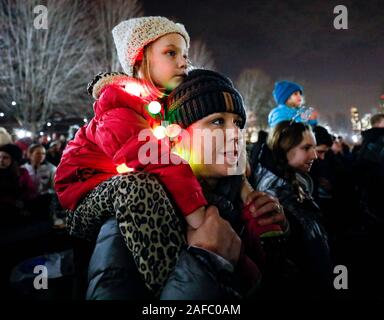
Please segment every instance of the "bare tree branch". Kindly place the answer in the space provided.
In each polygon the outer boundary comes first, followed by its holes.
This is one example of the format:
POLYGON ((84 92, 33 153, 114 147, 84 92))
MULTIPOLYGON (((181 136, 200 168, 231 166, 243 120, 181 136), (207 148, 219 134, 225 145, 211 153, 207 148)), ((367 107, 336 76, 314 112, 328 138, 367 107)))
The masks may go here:
POLYGON ((252 121, 248 121, 247 126, 253 125, 259 127, 260 129, 264 129, 268 127, 267 120, 268 115, 274 104, 272 94, 273 82, 269 76, 261 70, 257 69, 245 69, 240 75, 236 83, 239 90, 243 97, 246 109, 250 119, 253 119, 253 124, 252 121))
POLYGON ((122 69, 118 59, 111 31, 119 22, 135 17, 139 17, 143 14, 141 5, 138 0, 96 0, 92 2, 92 10, 93 20, 98 22, 94 25, 95 31, 95 35, 97 46, 97 52, 95 64, 97 69, 96 72, 105 71, 122 71, 122 69))
POLYGON ((193 41, 192 39, 191 44, 189 51, 189 58, 191 65, 191 69, 198 68, 213 70, 215 70, 214 60, 213 59, 212 54, 207 48, 206 44, 200 40, 197 40, 193 41))
POLYGON ((141 14, 141 7, 136 0, 97 0, 93 1, 77 0, 0 0, 0 111, 13 116, 21 126, 35 133, 55 114, 59 113, 69 117, 81 117, 89 115, 92 111, 91 102, 86 93, 87 84, 98 70, 108 71, 119 69, 118 61, 112 38, 111 29, 120 21, 141 14), (48 29, 35 29, 34 20, 37 16, 32 10, 38 5, 45 5, 48 10, 48 29), (11 105, 12 100, 16 102, 15 106, 11 105))

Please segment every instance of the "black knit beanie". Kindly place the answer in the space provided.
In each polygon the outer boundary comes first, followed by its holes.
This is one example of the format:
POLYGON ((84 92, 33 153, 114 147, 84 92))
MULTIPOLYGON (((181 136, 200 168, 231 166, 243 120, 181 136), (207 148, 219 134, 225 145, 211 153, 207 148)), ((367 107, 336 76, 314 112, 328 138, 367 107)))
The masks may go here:
POLYGON ((0 147, 0 151, 2 151, 8 153, 12 158, 12 159, 18 163, 20 163, 22 159, 22 151, 17 145, 13 144, 7 144, 0 147))
POLYGON ((243 104, 243 100, 240 94, 234 87, 232 81, 228 78, 214 71, 200 69, 196 69, 191 71, 181 84, 170 93, 167 99, 167 120, 172 123, 178 123, 182 128, 186 128, 193 123, 211 114, 221 112, 228 112, 238 114, 243 120, 242 128, 244 127, 246 119, 246 113, 243 104))

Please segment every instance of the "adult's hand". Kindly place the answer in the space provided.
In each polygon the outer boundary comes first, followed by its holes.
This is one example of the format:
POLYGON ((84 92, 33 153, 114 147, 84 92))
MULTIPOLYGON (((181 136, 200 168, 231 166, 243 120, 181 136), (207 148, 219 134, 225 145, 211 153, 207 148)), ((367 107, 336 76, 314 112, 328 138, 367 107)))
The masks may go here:
POLYGON ((221 256, 235 265, 239 259, 241 246, 241 240, 228 222, 220 217, 218 210, 215 206, 210 206, 206 211, 203 223, 199 227, 198 229, 189 229, 187 232, 187 241, 189 245, 196 246, 213 252, 221 256))
POLYGON ((247 195, 246 201, 246 205, 252 202, 249 208, 251 215, 257 219, 259 225, 263 226, 271 224, 279 224, 284 232, 288 226, 288 222, 283 209, 278 199, 268 194, 263 192, 253 191, 247 195))

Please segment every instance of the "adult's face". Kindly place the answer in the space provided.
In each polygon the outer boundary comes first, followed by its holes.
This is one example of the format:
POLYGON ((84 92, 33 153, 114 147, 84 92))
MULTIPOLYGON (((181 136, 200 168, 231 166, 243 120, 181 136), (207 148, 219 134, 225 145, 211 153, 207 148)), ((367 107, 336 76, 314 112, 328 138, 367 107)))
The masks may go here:
POLYGON ((9 167, 12 163, 12 159, 10 155, 6 152, 2 151, 0 151, 0 169, 5 169, 9 167))
POLYGON ((314 161, 317 157, 316 152, 315 146, 316 148, 316 141, 313 133, 309 131, 303 132, 303 137, 302 141, 298 145, 291 149, 287 152, 287 156, 288 164, 299 171, 304 172, 309 172, 314 161))
POLYGON ((190 164, 195 174, 200 177, 213 178, 219 178, 234 174, 238 174, 239 169, 243 170, 241 162, 245 153, 245 148, 241 135, 240 128, 243 120, 236 114, 225 112, 212 114, 190 125, 185 132, 186 136, 184 136, 177 146, 176 149, 190 164))

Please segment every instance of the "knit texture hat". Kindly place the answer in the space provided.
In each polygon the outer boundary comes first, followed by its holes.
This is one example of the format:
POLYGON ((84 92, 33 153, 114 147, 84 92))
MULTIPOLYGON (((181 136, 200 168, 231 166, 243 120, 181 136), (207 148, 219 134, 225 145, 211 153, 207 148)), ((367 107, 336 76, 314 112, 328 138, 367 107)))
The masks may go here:
POLYGON ((133 67, 138 56, 146 45, 154 41, 160 37, 170 33, 178 33, 183 36, 187 44, 187 48, 189 48, 190 40, 189 36, 183 24, 173 22, 165 17, 155 16, 151 16, 149 17, 144 17, 134 18, 121 22, 113 28, 112 32, 119 60, 125 73, 130 76, 133 76, 133 67))
POLYGON ((275 85, 273 92, 273 96, 277 104, 285 104, 285 103, 291 95, 293 93, 297 91, 300 91, 302 95, 303 93, 303 87, 293 82, 285 81, 279 81, 281 82, 276 82, 275 85))
POLYGON ((232 81, 228 78, 214 71, 200 69, 196 69, 191 71, 181 84, 171 92, 167 99, 167 120, 173 123, 179 124, 182 128, 186 128, 193 123, 211 114, 219 112, 228 112, 238 114, 243 120, 242 128, 244 127, 246 119, 246 114, 243 103, 243 100, 240 94, 234 87, 232 81))
POLYGON ((20 163, 22 159, 22 151, 17 145, 13 144, 7 144, 0 147, 0 151, 8 153, 12 158, 12 159, 18 163, 20 163))

